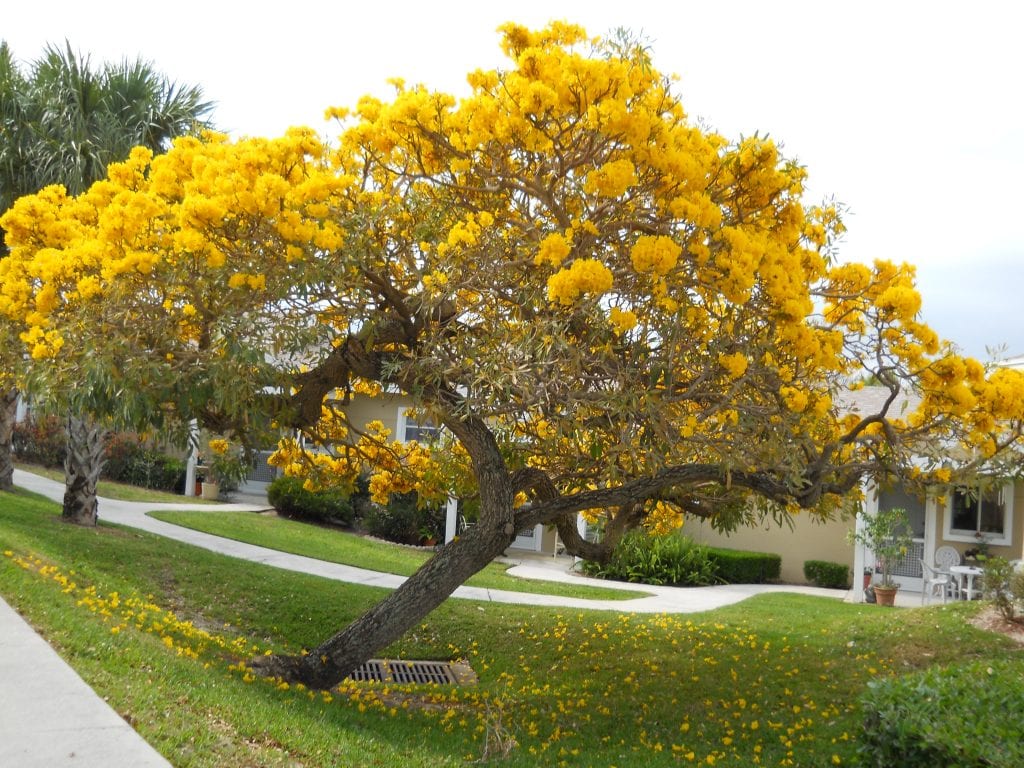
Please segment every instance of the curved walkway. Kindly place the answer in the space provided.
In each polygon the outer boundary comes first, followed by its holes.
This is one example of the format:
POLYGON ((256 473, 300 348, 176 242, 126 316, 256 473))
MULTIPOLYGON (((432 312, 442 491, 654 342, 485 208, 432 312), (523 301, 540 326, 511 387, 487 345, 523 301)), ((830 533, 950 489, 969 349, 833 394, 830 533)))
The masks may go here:
MULTIPOLYGON (((405 581, 404 577, 282 552, 197 531, 154 519, 146 512, 161 510, 197 510, 214 514, 219 511, 251 511, 267 509, 265 504, 207 504, 130 502, 101 498, 99 505, 100 520, 132 527, 222 554, 287 570, 309 574, 344 582, 393 589, 405 581)), ((640 613, 686 613, 706 611, 738 602, 754 595, 775 592, 791 592, 843 599, 848 591, 795 585, 768 585, 760 584, 678 588, 616 582, 615 589, 632 590, 648 595, 629 600, 603 600, 507 591, 465 586, 459 587, 452 596, 457 598, 564 608, 621 611, 640 613)), ((512 576, 609 588, 608 582, 570 573, 553 558, 527 557, 509 558, 516 563, 508 572, 512 576)), ((15 485, 62 502, 64 484, 25 471, 15 470, 15 485)))

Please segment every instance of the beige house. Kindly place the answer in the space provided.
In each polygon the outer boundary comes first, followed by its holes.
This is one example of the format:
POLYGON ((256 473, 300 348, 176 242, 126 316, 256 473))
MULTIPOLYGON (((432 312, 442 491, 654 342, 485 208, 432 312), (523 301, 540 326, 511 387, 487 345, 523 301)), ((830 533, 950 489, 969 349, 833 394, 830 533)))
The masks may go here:
MULTIPOLYGON (((892 569, 897 581, 908 590, 920 592, 923 586, 921 560, 934 566, 934 553, 939 547, 952 546, 965 560, 968 550, 977 550, 983 540, 990 554, 1011 560, 1024 558, 1024 483, 1010 482, 987 490, 958 489, 943 496, 933 495, 921 500, 895 489, 867 488, 863 508, 864 514, 873 515, 879 510, 900 507, 907 510, 911 528, 912 544, 904 558, 892 569)), ((805 515, 796 515, 793 530, 768 522, 761 526, 743 528, 728 534, 714 531, 707 522, 688 522, 683 531, 696 541, 712 546, 773 553, 781 556, 781 579, 786 582, 804 583, 803 565, 806 560, 825 560, 849 565, 852 578, 874 564, 873 553, 848 541, 848 532, 856 525, 853 519, 819 522, 805 515)))
MULTIPOLYGON (((898 487, 880 488, 872 486, 865 487, 862 514, 873 515, 880 510, 903 508, 908 512, 912 545, 894 571, 895 578, 906 590, 921 591, 923 585, 921 559, 933 566, 936 549, 947 546, 957 549, 963 561, 967 552, 985 546, 990 554, 1011 560, 1024 558, 1024 483, 1008 481, 1004 483, 991 483, 985 488, 961 488, 920 498, 910 495, 898 487)), ((819 522, 797 514, 793 530, 768 523, 759 528, 745 528, 729 534, 718 533, 705 523, 689 523, 686 532, 695 540, 709 545, 779 554, 782 558, 781 579, 787 582, 804 582, 803 565, 806 560, 825 560, 849 565, 853 584, 861 581, 855 577, 874 565, 874 555, 864 547, 849 543, 848 533, 857 522, 853 519, 819 522)), ((875 412, 888 392, 881 388, 866 387, 852 396, 848 406, 864 413, 875 412)))

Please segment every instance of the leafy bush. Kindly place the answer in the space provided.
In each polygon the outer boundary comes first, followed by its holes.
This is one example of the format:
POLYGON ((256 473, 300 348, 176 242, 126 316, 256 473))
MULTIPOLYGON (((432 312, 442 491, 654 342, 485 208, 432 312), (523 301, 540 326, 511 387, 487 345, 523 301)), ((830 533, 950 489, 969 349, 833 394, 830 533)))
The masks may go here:
POLYGON ((419 544, 425 540, 430 539, 437 541, 443 540, 445 523, 445 509, 431 506, 422 507, 418 506, 416 494, 409 494, 393 495, 387 506, 373 505, 364 520, 368 532, 373 536, 398 543, 407 544, 419 544))
POLYGON ((864 766, 900 766, 904 768, 1014 768, 1024 765, 1024 689, 1020 682, 1024 673, 1024 665, 1018 660, 989 663, 978 662, 951 668, 934 668, 902 677, 871 683, 862 701, 865 714, 864 732, 860 740, 859 753, 864 766))
POLYGON ((279 513, 287 517, 296 519, 340 524, 346 526, 351 526, 354 518, 353 506, 348 494, 340 489, 328 489, 317 491, 309 491, 303 487, 303 480, 295 477, 279 477, 270 483, 267 490, 268 501, 279 513))
POLYGON ((706 548, 679 534, 661 536, 653 535, 641 530, 635 530, 625 535, 613 553, 608 563, 603 565, 588 561, 583 563, 583 572, 589 575, 610 579, 658 585, 707 585, 714 581, 714 571, 706 548))
POLYGON ((744 551, 716 548, 708 548, 708 555, 715 569, 715 577, 722 582, 739 584, 762 583, 778 579, 781 571, 781 556, 776 554, 744 551))
POLYGON ((985 574, 984 581, 986 597, 991 600, 1002 616, 1009 621, 1021 621, 1021 616, 1024 612, 1024 569, 1016 568, 1003 557, 989 557, 985 563, 985 574))
MULTIPOLYGON (((105 462, 101 478, 145 488, 179 493, 183 493, 186 467, 184 461, 148 447, 133 433, 111 433, 105 440, 105 462)), ((67 443, 63 423, 54 416, 40 419, 30 419, 16 425, 12 440, 14 451, 19 460, 52 468, 63 468, 67 443)))
POLYGON ((841 589, 850 587, 850 568, 844 564, 827 561, 809 560, 804 562, 803 570, 805 578, 809 581, 820 587, 841 589))
POLYGON ((35 464, 50 468, 62 468, 66 452, 66 436, 62 422, 55 417, 44 417, 39 419, 30 418, 15 425, 12 437, 13 451, 19 461, 35 464))
POLYGON ((148 447, 134 433, 113 433, 107 437, 106 448, 106 461, 102 476, 107 479, 140 487, 179 493, 183 492, 186 468, 184 460, 169 456, 161 452, 148 447))

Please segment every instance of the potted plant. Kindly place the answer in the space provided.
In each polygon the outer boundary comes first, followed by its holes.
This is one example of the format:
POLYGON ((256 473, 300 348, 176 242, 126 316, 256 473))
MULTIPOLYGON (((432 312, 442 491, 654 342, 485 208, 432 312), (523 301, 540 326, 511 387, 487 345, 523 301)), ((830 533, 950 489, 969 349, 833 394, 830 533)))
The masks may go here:
POLYGON ((865 566, 863 572, 863 589, 866 590, 870 587, 874 574, 874 568, 870 566, 865 566))
POLYGON ((990 545, 988 539, 983 532, 978 531, 975 535, 978 545, 973 548, 969 548, 964 551, 964 556, 966 560, 971 560, 983 563, 990 558, 990 545))
POLYGON ((859 530, 851 532, 851 539, 869 548, 874 554, 882 577, 881 582, 872 587, 878 604, 892 606, 899 586, 891 577, 891 566, 904 555, 911 543, 906 509, 894 508, 886 510, 880 510, 874 515, 862 515, 863 523, 859 530))
POLYGON ((203 483, 203 498, 216 499, 222 494, 229 494, 236 490, 247 475, 249 470, 248 464, 243 460, 241 448, 232 447, 228 440, 221 438, 216 438, 209 441, 211 459, 207 472, 207 476, 203 483))
POLYGON ((437 545, 437 537, 431 526, 425 524, 419 528, 420 545, 424 546, 432 547, 437 545))

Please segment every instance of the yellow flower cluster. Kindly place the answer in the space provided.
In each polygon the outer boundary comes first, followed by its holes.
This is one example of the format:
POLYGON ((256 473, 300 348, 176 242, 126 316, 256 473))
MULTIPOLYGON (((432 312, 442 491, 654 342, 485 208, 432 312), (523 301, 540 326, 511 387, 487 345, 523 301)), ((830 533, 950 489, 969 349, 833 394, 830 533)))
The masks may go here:
POLYGON ((643 527, 654 535, 670 535, 684 525, 683 515, 678 509, 662 501, 658 501, 653 503, 644 518, 643 527))
POLYGON ((633 266, 639 273, 652 273, 660 277, 664 277, 675 267, 682 252, 682 248, 671 238, 663 236, 645 236, 638 237, 631 250, 631 258, 633 266))
POLYGON ((558 233, 552 233, 542 240, 534 260, 535 264, 540 265, 547 264, 553 267, 559 267, 570 253, 571 248, 570 244, 562 234, 558 233))
POLYGON ((429 447, 415 442, 390 441, 390 431, 379 421, 370 422, 359 433, 358 441, 348 442, 349 429, 342 412, 326 410, 315 432, 323 445, 335 445, 336 453, 308 450, 291 438, 281 439, 277 449, 268 459, 269 464, 282 468, 286 475, 305 478, 307 488, 311 490, 328 487, 352 488, 359 474, 368 475, 370 498, 378 504, 387 504, 392 494, 417 492, 421 501, 440 501, 447 498, 449 490, 429 447))
POLYGON ((609 162, 588 174, 584 186, 585 192, 608 198, 616 198, 624 195, 629 188, 637 183, 637 175, 635 165, 628 159, 623 158, 609 162))
POLYGON ((611 307, 609 311, 609 320, 615 333, 620 336, 626 333, 635 327, 638 321, 636 315, 632 310, 615 307, 611 307))
POLYGON ((613 284, 613 274, 601 261, 589 259, 576 259, 568 269, 563 269, 548 278, 547 284, 549 301, 565 306, 571 306, 583 295, 599 297, 610 290, 613 284))
POLYGON ((780 388, 780 394, 787 408, 796 413, 801 413, 807 408, 809 400, 808 393, 801 388, 796 386, 784 386, 780 388))
POLYGON ((228 452, 230 445, 228 440, 221 438, 210 439, 208 444, 211 452, 217 455, 224 455, 228 452))
POLYGON ((729 354, 723 353, 719 355, 718 362, 725 370, 729 378, 735 380, 743 376, 749 366, 749 360, 741 351, 729 354))
POLYGON ((242 272, 231 274, 228 280, 228 287, 234 289, 243 288, 247 288, 255 291, 266 289, 266 276, 262 274, 249 274, 242 272))

